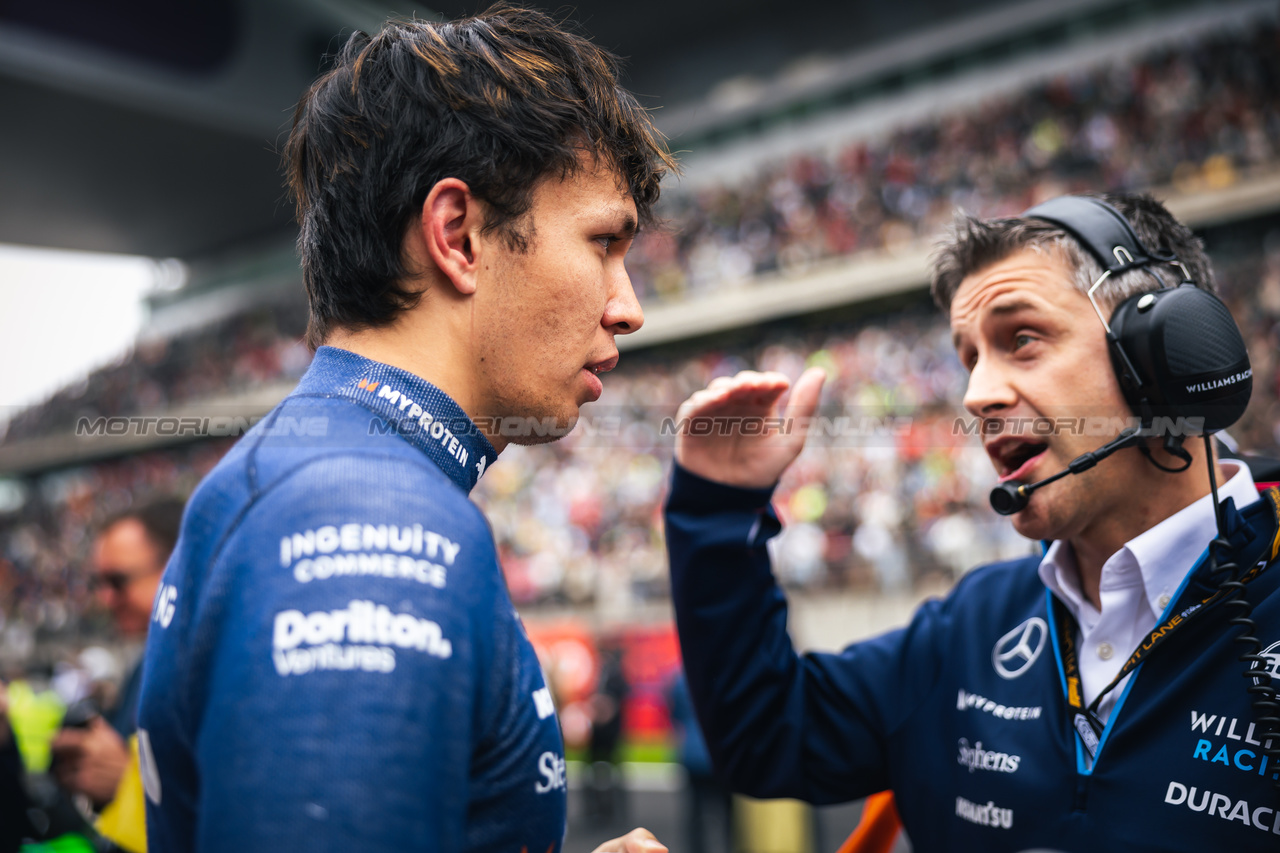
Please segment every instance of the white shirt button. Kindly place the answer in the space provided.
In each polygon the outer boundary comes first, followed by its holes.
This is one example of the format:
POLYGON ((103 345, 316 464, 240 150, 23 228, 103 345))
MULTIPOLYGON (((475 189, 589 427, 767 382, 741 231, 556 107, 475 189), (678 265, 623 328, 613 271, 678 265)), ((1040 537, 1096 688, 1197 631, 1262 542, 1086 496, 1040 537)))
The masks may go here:
POLYGON ((1097 654, 1100 659, 1105 660, 1109 660, 1112 656, 1114 651, 1112 646, 1106 642, 1101 642, 1097 648, 1097 654))
POLYGON ((1168 594, 1163 594, 1157 599, 1157 603, 1161 611, 1168 607, 1172 597, 1168 594))

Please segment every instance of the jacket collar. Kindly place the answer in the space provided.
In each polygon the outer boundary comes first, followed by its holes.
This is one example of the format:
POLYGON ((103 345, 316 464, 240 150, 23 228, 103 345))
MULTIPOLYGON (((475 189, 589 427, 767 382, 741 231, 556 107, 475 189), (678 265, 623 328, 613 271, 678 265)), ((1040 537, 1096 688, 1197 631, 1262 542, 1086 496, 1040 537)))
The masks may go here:
POLYGON ((454 400, 434 385, 408 371, 372 360, 343 349, 323 345, 317 349, 311 365, 295 390, 294 395, 341 397, 352 400, 375 414, 369 425, 369 435, 395 433, 427 455, 459 488, 468 493, 497 457, 497 451, 454 400))

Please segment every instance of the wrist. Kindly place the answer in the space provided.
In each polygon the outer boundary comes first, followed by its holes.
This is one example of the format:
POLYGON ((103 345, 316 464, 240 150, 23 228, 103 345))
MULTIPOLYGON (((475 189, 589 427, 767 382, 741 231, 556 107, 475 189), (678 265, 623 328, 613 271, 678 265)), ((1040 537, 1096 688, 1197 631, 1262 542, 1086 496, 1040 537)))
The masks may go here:
POLYGON ((677 448, 674 461, 683 470, 709 482, 728 487, 752 490, 771 490, 775 488, 781 476, 781 472, 775 475, 753 472, 744 466, 719 463, 696 455, 691 456, 683 453, 677 448))
POLYGON ((755 511, 768 507, 777 482, 764 487, 753 487, 724 482, 690 469, 677 460, 673 468, 671 491, 667 507, 700 513, 727 511, 755 511))

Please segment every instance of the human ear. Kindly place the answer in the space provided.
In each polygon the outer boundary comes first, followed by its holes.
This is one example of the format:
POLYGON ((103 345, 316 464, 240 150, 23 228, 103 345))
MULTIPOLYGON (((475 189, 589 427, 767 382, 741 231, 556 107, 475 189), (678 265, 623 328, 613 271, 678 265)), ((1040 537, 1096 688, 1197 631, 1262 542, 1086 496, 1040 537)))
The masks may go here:
POLYGON ((455 178, 447 178, 435 183, 424 201, 421 220, 421 230, 426 249, 433 263, 462 295, 472 295, 475 291, 478 266, 476 251, 483 222, 482 204, 472 194, 464 182, 455 178))

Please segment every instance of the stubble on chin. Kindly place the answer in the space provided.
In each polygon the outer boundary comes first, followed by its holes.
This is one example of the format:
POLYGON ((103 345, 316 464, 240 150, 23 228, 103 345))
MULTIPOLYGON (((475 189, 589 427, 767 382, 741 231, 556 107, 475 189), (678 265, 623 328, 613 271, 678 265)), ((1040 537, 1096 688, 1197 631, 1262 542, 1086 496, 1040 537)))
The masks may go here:
POLYGON ((1045 508, 1033 505, 1039 495, 1032 495, 1032 504, 1013 516, 1013 525, 1017 534, 1034 541, 1041 541, 1054 538, 1051 534, 1053 526, 1045 516, 1045 508))
POLYGON ((502 437, 510 444, 530 446, 552 443, 566 436, 575 428, 580 416, 578 406, 571 404, 557 406, 554 400, 544 399, 533 402, 527 400, 503 399, 503 409, 507 414, 501 415, 499 425, 502 437))
POLYGON ((1014 529, 1022 536, 1035 541, 1053 541, 1071 538, 1090 525, 1097 512, 1094 481, 1089 476, 1095 472, 1087 472, 1082 475, 1072 476, 1047 486, 1033 494, 1028 507, 1013 517, 1014 529))

